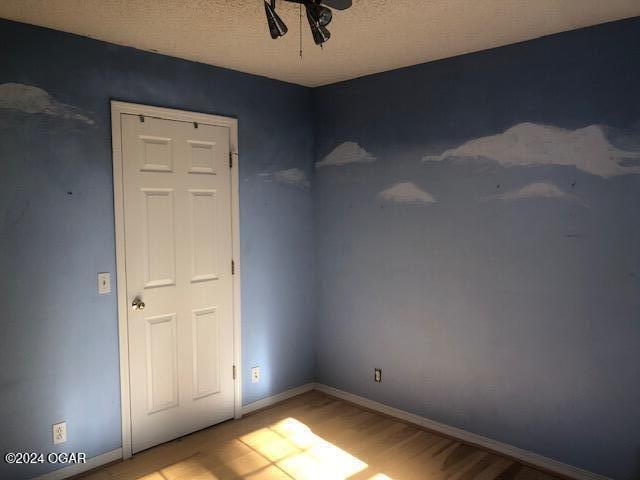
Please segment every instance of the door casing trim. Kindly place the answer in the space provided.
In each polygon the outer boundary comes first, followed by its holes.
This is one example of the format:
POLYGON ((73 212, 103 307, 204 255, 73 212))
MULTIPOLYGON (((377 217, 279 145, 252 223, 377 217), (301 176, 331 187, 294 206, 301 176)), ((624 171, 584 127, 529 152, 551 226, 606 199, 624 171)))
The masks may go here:
POLYGON ((128 312, 128 304, 126 280, 124 209, 122 137, 121 132, 121 114, 140 115, 164 119, 199 123, 227 127, 230 132, 230 150, 233 160, 233 166, 231 170, 232 258, 235 263, 235 273, 232 277, 233 295, 232 306, 233 310, 234 362, 236 373, 234 381, 234 417, 238 420, 242 415, 242 381, 241 346, 241 277, 239 207, 239 161, 238 138, 238 120, 234 118, 195 112, 111 100, 113 179, 115 230, 117 298, 119 348, 121 407, 122 441, 122 458, 126 459, 132 456, 131 408, 130 397, 128 330, 127 316, 128 312))

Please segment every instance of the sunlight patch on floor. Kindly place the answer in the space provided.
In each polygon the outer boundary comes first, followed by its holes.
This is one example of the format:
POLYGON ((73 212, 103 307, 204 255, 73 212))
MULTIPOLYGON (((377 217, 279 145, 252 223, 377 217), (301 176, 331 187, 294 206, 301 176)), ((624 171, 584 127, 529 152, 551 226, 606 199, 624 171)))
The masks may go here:
POLYGON ((241 441, 275 463, 282 470, 296 480, 346 479, 353 475, 366 469, 368 465, 360 460, 313 433, 304 423, 292 418, 288 418, 268 427, 251 433, 240 438, 241 441))
POLYGON ((150 474, 138 478, 138 480, 225 480, 230 479, 265 480, 346 480, 355 475, 366 480, 394 480, 380 472, 368 477, 365 471, 370 467, 364 462, 312 432, 308 426, 293 418, 287 418, 268 427, 259 429, 233 440, 240 442, 250 450, 227 462, 215 455, 197 455, 173 464, 150 474))

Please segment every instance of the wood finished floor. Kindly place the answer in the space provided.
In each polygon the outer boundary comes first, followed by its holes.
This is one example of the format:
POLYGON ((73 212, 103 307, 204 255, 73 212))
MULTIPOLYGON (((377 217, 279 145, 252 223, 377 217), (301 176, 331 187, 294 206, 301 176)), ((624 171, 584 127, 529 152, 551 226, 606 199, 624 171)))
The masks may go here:
POLYGON ((86 480, 216 480, 239 479, 262 480, 330 480, 334 479, 379 480, 553 480, 558 478, 522 465, 517 462, 364 409, 316 391, 311 391, 236 421, 230 421, 139 453, 130 460, 112 464, 78 478, 86 480))

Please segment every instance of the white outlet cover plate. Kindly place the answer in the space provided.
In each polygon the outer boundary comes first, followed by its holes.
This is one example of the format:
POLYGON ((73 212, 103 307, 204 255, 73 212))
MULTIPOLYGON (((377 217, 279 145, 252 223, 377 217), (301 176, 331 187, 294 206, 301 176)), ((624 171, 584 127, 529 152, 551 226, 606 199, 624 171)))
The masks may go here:
POLYGON ((52 425, 53 443, 58 444, 63 443, 67 441, 67 427, 66 422, 63 422, 52 425))
POLYGON ((107 294, 111 292, 111 276, 109 272, 98 273, 98 294, 107 294))
POLYGON ((258 367, 253 367, 251 370, 251 379, 252 383, 258 383, 260 378, 260 368, 258 367))

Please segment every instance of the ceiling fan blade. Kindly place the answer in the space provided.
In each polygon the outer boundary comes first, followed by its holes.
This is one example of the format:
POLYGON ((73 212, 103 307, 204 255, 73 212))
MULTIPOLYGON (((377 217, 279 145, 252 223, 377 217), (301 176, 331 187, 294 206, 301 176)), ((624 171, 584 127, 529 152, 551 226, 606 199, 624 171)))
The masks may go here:
POLYGON ((322 0, 321 3, 322 4, 331 8, 338 10, 344 10, 350 8, 352 5, 352 0, 322 0))

